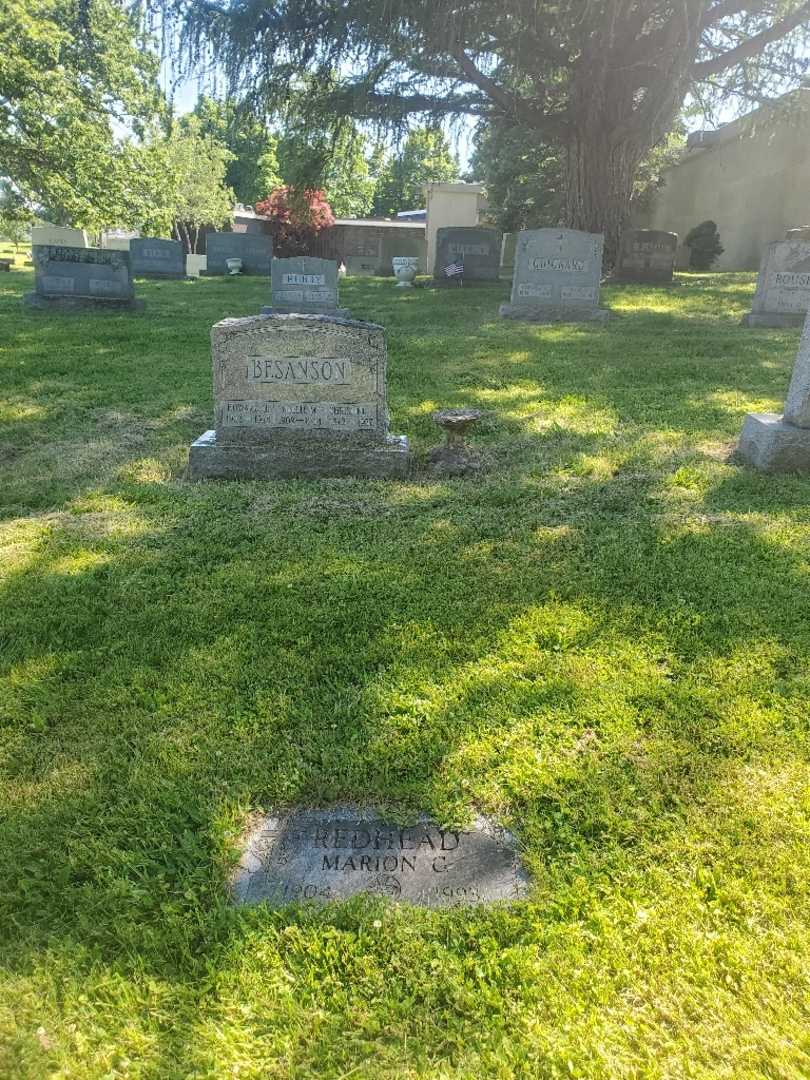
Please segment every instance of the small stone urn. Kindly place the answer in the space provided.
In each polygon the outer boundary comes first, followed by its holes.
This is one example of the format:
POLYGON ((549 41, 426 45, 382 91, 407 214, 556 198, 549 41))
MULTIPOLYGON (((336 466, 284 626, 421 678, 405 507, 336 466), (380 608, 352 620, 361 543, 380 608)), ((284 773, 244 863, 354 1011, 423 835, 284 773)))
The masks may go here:
POLYGON ((228 275, 233 276, 240 274, 242 270, 242 260, 239 258, 229 258, 225 260, 228 272, 228 275))
POLYGON ((433 471, 442 475, 464 475, 478 471, 482 465, 480 456, 466 443, 465 436, 468 431, 481 417, 480 410, 469 408, 439 410, 431 415, 432 420, 445 431, 447 438, 446 444, 433 449, 428 458, 433 471))
POLYGON ((397 283, 396 287, 400 288, 407 287, 413 287, 413 282, 418 270, 418 257, 393 257, 392 264, 394 274, 397 279, 397 283))

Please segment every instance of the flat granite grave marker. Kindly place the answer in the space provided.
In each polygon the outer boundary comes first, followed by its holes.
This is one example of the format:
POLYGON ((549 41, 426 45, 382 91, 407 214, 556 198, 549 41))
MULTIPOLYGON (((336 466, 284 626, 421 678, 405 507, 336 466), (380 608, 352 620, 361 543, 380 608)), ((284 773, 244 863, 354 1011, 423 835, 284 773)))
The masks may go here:
POLYGON ((186 277, 185 264, 185 252, 181 243, 170 239, 137 237, 128 241, 133 275, 148 278, 181 279, 186 277))
POLYGON ((810 305, 810 239, 790 239, 769 244, 765 251, 760 267, 755 295, 752 304, 752 311, 743 318, 742 325, 749 327, 772 327, 777 328, 802 326, 810 305))
POLYGON ((349 806, 323 810, 300 810, 264 817, 254 823, 231 884, 234 901, 241 904, 265 902, 273 906, 302 901, 325 903, 344 900, 362 893, 433 908, 519 900, 527 895, 530 882, 518 859, 513 838, 505 830, 479 817, 467 831, 444 830, 424 818, 406 829, 380 820, 376 815, 349 806))
POLYGON ((604 236, 575 230, 546 228, 521 232, 518 237, 510 303, 501 305, 499 313, 502 317, 540 323, 564 321, 605 321, 610 316, 607 311, 598 307, 602 266, 604 236))
POLYGON ((617 263, 613 275, 614 281, 629 283, 672 284, 673 275, 679 236, 675 233, 657 230, 631 229, 623 234, 617 263))
POLYGON ((805 319, 804 329, 793 371, 782 417, 774 413, 747 414, 737 451, 737 458, 764 472, 777 472, 810 471, 810 312, 805 319))
POLYGON ((383 328, 375 324, 316 315, 271 315, 223 320, 211 328, 216 426, 191 445, 188 471, 191 479, 361 476, 368 477, 400 477, 406 475, 410 457, 407 437, 389 435, 386 384, 387 352, 383 328))
POLYGON ((143 309, 143 301, 135 299, 129 252, 96 248, 83 248, 54 245, 35 245, 32 250, 35 273, 35 291, 24 296, 24 303, 29 306, 44 309, 85 310, 98 311, 105 310, 134 311, 143 309))
POLYGON ((463 282, 493 282, 499 279, 502 238, 501 232, 494 229, 475 227, 449 226, 438 229, 436 236, 436 252, 433 276, 436 281, 444 283, 457 283, 457 279, 448 279, 443 272, 446 266, 456 263, 462 263, 464 268, 463 282))
POLYGON ((305 256, 271 260, 271 274, 272 306, 262 308, 261 314, 326 314, 344 318, 351 318, 349 309, 339 307, 338 292, 338 267, 335 261, 305 256))
POLYGON ((242 274, 269 276, 272 256, 272 237, 258 233, 213 232, 206 235, 206 270, 201 272, 205 276, 223 276, 228 274, 227 260, 233 258, 242 259, 242 274))

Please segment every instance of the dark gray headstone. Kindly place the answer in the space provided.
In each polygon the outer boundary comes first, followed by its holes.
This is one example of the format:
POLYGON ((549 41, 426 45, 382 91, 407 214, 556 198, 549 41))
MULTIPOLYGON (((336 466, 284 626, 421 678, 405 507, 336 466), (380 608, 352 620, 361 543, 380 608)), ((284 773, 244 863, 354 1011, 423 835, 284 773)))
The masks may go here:
POLYGON ((499 276, 502 236, 500 231, 488 228, 452 226, 438 229, 436 236, 436 252, 434 268, 434 279, 441 282, 450 281, 443 272, 445 267, 454 263, 464 263, 463 283, 481 281, 497 281, 499 276))
POLYGON ((635 229, 626 231, 623 235, 618 259, 613 277, 615 281, 659 284, 670 284, 672 281, 679 236, 675 233, 657 230, 635 229))
POLYGON ((810 313, 808 313, 782 415, 767 413, 747 414, 737 453, 739 459, 765 472, 810 472, 810 313))
POLYGON ((382 326, 328 316, 276 314, 239 319, 226 319, 212 328, 215 417, 215 431, 205 433, 191 448, 189 468, 192 477, 242 477, 269 478, 287 476, 402 476, 407 470, 409 459, 407 438, 389 435, 386 387, 386 343, 382 326))
POLYGON ((133 275, 154 278, 182 278, 186 277, 185 264, 185 253, 182 244, 178 241, 159 238, 132 238, 129 243, 129 250, 133 275))
POLYGON ((302 810, 258 820, 251 831, 231 886, 237 903, 266 902, 273 906, 304 901, 319 903, 344 900, 361 893, 434 908, 519 900, 528 894, 528 877, 520 866, 512 836, 481 817, 465 831, 443 830, 425 818, 407 828, 379 820, 376 816, 350 807, 325 810, 302 810))
POLYGON ((24 296, 25 303, 34 307, 99 310, 136 310, 144 306, 134 296, 129 252, 96 248, 83 248, 52 245, 35 245, 32 250, 35 272, 35 292, 24 296))
POLYGON ((604 236, 570 229, 539 229, 519 232, 518 237, 510 303, 500 306, 501 317, 541 323, 559 321, 604 321, 609 313, 599 307, 604 236))
POLYGON ((751 313, 744 317, 743 324, 749 327, 779 327, 802 326, 810 305, 810 240, 797 239, 774 242, 768 245, 762 259, 751 313))
POLYGON ((348 309, 339 309, 338 290, 338 267, 335 261, 305 256, 284 259, 272 259, 271 266, 272 307, 262 309, 262 314, 289 314, 293 313, 338 315, 343 318, 349 318, 348 309))
POLYGON ((255 233, 214 232, 207 234, 206 241, 207 264, 205 274, 210 275, 224 275, 228 273, 227 259, 237 258, 242 260, 242 274, 269 276, 272 256, 272 241, 271 236, 255 233))

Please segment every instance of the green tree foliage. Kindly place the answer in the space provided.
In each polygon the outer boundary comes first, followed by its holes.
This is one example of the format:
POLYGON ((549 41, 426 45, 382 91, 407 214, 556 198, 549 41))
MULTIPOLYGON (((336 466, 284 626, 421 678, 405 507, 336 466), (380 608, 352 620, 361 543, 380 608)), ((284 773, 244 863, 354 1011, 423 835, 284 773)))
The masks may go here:
POLYGON ((227 165, 225 183, 234 191, 237 202, 252 206, 282 184, 282 179, 278 166, 278 137, 269 128, 264 118, 247 107, 238 107, 234 100, 219 101, 203 95, 195 106, 194 115, 199 121, 201 134, 212 138, 226 147, 232 156, 227 165))
POLYGON ((371 210, 378 179, 372 172, 372 163, 378 159, 367 137, 352 123, 345 120, 330 129, 327 125, 315 130, 304 122, 293 122, 278 140, 278 162, 285 186, 299 190, 321 190, 336 217, 350 218, 367 216, 371 210))
MULTIPOLYGON (((566 218, 566 157, 553 142, 538 139, 532 129, 521 126, 496 125, 485 123, 478 126, 470 169, 470 177, 485 182, 491 215, 499 227, 505 231, 554 226, 564 223, 566 218)), ((677 160, 685 143, 684 131, 680 124, 638 164, 631 203, 640 206, 646 204, 661 182, 664 169, 677 160)))
POLYGON ((0 181, 0 236, 12 242, 17 250, 29 234, 30 228, 34 221, 34 216, 19 195, 8 181, 0 181))
POLYGON ((168 234, 169 230, 183 243, 187 253, 196 251, 201 227, 205 225, 219 227, 232 220, 234 192, 226 183, 227 168, 232 156, 227 148, 210 135, 203 134, 202 124, 197 116, 187 116, 174 127, 167 138, 154 144, 152 149, 165 174, 160 234, 168 234))
POLYGON ((156 79, 159 62, 148 41, 139 32, 125 5, 114 0, 0 0, 0 171, 27 204, 55 207, 62 217, 75 225, 95 229, 119 218, 123 206, 131 218, 149 206, 151 196, 140 152, 134 143, 115 139, 115 125, 137 133, 159 112, 161 101, 156 79))
POLYGON ((401 211, 417 209, 424 206, 424 185, 429 182, 450 182, 459 179, 459 165, 457 157, 452 153, 447 139, 439 126, 418 127, 409 132, 401 150, 386 161, 379 178, 373 206, 374 214, 380 216, 392 216, 401 211))
POLYGON ((299 92, 295 74, 307 70, 310 88, 305 107, 315 119, 341 114, 401 129, 411 115, 437 117, 467 114, 498 124, 531 128, 534 143, 552 143, 565 160, 565 220, 568 225, 607 233, 609 262, 628 214, 641 161, 668 135, 688 93, 710 85, 718 95, 759 96, 797 85, 809 67, 810 53, 801 46, 810 42, 810 0, 581 0, 380 0, 245 0, 237 4, 218 4, 203 0, 162 0, 184 18, 191 55, 211 49, 230 79, 233 91, 260 95, 282 107, 299 92))

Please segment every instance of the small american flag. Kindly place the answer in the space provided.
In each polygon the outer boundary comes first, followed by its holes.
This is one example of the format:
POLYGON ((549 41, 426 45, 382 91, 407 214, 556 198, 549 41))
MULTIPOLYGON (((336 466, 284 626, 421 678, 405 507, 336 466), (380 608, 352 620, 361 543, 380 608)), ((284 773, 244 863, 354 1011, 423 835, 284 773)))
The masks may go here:
POLYGON ((464 266, 463 261, 458 261, 443 267, 443 274, 449 279, 454 277, 463 278, 464 270, 464 266))

